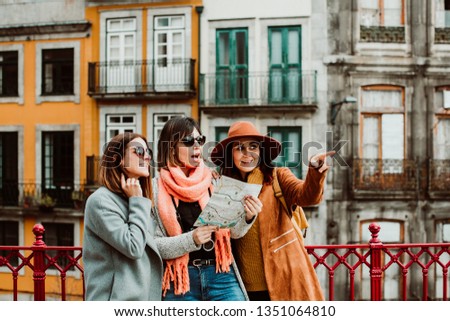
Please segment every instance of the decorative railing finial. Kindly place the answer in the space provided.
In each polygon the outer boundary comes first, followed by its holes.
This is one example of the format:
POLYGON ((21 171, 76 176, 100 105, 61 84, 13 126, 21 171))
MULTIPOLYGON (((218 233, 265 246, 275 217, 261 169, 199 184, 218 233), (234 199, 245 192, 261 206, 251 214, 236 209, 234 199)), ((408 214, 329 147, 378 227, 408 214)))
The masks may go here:
POLYGON ((44 246, 45 244, 45 242, 43 240, 43 236, 45 232, 45 229, 43 225, 41 224, 35 224, 33 228, 33 233, 35 236, 35 242, 32 244, 35 246, 44 246))
POLYGON ((379 224, 375 223, 371 223, 369 226, 369 230, 371 233, 372 238, 370 239, 369 243, 381 243, 380 238, 379 240, 378 235, 379 233, 381 228, 379 224))

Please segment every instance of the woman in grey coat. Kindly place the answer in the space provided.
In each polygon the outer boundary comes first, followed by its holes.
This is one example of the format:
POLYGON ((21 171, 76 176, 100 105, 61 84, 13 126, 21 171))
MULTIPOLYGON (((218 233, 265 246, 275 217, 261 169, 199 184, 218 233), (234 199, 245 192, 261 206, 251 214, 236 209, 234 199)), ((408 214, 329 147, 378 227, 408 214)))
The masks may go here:
POLYGON ((83 249, 83 256, 86 290, 86 300, 99 300, 103 301, 112 300, 161 300, 162 274, 162 261, 153 237, 155 227, 150 215, 152 203, 151 198, 152 194, 150 168, 151 153, 145 138, 138 134, 127 133, 117 135, 108 143, 101 161, 100 174, 100 182, 102 186, 89 197, 86 204, 83 249))

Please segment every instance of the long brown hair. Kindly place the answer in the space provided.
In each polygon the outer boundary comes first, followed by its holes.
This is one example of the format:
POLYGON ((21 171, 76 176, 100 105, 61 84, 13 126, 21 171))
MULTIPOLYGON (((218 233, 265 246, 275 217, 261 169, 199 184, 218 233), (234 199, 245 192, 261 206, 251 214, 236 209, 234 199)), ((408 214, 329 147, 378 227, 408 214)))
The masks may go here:
POLYGON ((176 146, 180 140, 189 135, 195 130, 196 128, 200 135, 202 134, 198 123, 192 117, 175 117, 168 120, 165 124, 161 132, 158 142, 158 147, 157 164, 158 170, 167 168, 169 166, 183 166, 178 157, 176 146))
MULTIPOLYGON (((121 188, 121 174, 124 173, 121 163, 125 156, 125 151, 131 141, 137 138, 143 139, 148 147, 148 143, 145 137, 136 133, 123 133, 115 136, 110 140, 106 146, 100 163, 99 178, 99 183, 111 191, 124 197, 124 198, 128 198, 121 188)), ((144 196, 152 200, 151 172, 149 168, 150 173, 149 177, 140 177, 139 180, 142 191, 144 196)))

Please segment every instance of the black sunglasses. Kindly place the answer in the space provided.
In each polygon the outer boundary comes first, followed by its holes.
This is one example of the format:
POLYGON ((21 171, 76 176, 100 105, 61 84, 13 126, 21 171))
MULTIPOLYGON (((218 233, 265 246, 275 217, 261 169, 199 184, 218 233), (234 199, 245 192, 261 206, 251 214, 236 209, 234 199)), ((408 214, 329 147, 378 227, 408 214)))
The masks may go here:
POLYGON ((186 136, 182 139, 179 141, 187 147, 190 147, 194 145, 196 141, 200 146, 202 146, 204 145, 206 141, 206 137, 203 135, 198 136, 194 138, 192 135, 188 135, 190 136, 186 136))
POLYGON ((150 158, 151 159, 153 158, 152 151, 151 149, 147 148, 144 149, 143 147, 139 146, 133 146, 134 150, 138 157, 143 158, 144 158, 145 154, 146 151, 150 158))

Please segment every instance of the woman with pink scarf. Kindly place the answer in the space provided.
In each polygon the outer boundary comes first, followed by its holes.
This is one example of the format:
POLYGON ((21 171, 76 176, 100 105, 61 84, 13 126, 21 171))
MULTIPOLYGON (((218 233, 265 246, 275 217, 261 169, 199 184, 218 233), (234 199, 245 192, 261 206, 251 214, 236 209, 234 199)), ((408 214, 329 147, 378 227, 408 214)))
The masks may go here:
POLYGON ((169 120, 162 130, 158 143, 158 163, 159 177, 153 180, 154 203, 153 215, 157 223, 155 237, 158 249, 164 261, 164 272, 162 284, 163 300, 203 301, 238 300, 249 300, 232 256, 230 238, 240 238, 248 231, 262 208, 262 204, 257 198, 249 196, 244 200, 246 216, 232 228, 227 229, 210 226, 193 227, 194 223, 214 192, 213 180, 211 170, 205 166, 202 155, 202 147, 206 141, 200 130, 198 123, 190 117, 177 117, 169 120))

